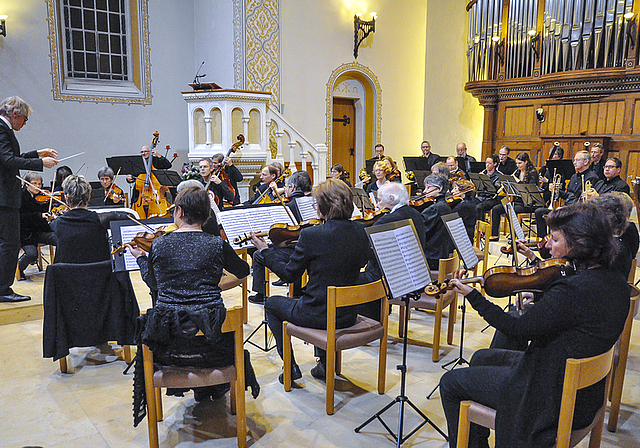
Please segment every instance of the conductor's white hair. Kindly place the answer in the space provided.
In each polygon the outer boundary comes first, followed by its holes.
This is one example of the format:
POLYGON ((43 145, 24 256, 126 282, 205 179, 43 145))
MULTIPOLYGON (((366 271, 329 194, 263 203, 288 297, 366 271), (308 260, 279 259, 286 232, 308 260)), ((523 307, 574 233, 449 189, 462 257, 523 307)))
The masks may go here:
POLYGON ((386 202, 392 206, 401 205, 408 205, 409 201, 409 197, 408 192, 405 186, 398 182, 388 182, 381 186, 378 191, 378 197, 382 198, 386 202))

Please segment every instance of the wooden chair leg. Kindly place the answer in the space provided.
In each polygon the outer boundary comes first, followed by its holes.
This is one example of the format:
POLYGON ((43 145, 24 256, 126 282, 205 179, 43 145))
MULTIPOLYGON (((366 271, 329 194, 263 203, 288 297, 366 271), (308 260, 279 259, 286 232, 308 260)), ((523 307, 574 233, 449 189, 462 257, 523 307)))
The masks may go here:
POLYGON ((378 381, 378 394, 385 394, 386 384, 386 371, 387 349, 387 335, 385 334, 380 340, 379 350, 378 381))
POLYGON ((270 275, 270 271, 266 266, 265 268, 265 297, 269 297, 271 294, 271 288, 270 275))
POLYGON ((67 373, 68 368, 67 361, 67 357, 64 357, 59 359, 59 365, 61 373, 67 373))
POLYGON ((592 429, 590 435, 589 444, 589 448, 600 448, 601 444, 602 435, 604 424, 604 412, 602 416, 596 424, 592 429))
POLYGON ((468 419, 468 411, 471 403, 464 401, 460 402, 460 410, 458 427, 457 442, 457 448, 468 448, 469 438, 470 423, 468 419))
MULTIPOLYGON (((157 402, 153 382, 153 363, 151 359, 150 362, 144 362, 144 374, 147 403, 147 417, 150 448, 158 448, 159 446, 157 419, 157 412, 156 408, 157 402)), ((143 347, 144 357, 151 356, 151 353, 146 346, 143 347)))
POLYGON ((39 271, 42 271, 43 269, 43 265, 41 247, 43 246, 39 245, 37 247, 37 264, 39 271))
POLYGON ((20 274, 19 263, 16 266, 16 279, 17 281, 21 281, 22 279, 20 274))
POLYGON ((131 346, 127 345, 124 345, 123 348, 123 354, 124 360, 127 364, 131 363, 132 359, 131 350, 131 346))
POLYGON ((155 388, 156 405, 157 421, 163 421, 163 417, 162 396, 162 389, 160 388, 155 388))
MULTIPOLYGON (((246 324, 248 323, 248 277, 245 277, 241 284, 242 292, 242 296, 243 318, 243 323, 246 324)), ((241 257, 243 261, 247 262, 247 251, 243 249, 241 257)))
POLYGON ((438 362, 439 360, 440 338, 441 334, 442 314, 443 310, 442 303, 443 299, 441 298, 437 300, 437 306, 435 314, 433 340, 432 349, 433 347, 432 358, 432 362, 438 362))
POLYGON ((327 415, 333 415, 335 411, 334 402, 335 374, 336 352, 327 350, 326 355, 326 411, 327 415))
POLYGON ((451 345, 453 343, 453 339, 456 319, 457 309, 457 294, 449 306, 448 328, 447 335, 447 344, 451 345))
POLYGON ((342 360, 342 351, 338 351, 336 354, 335 367, 335 373, 336 375, 340 375, 341 374, 342 360))
POLYGON ((232 415, 236 415, 237 413, 237 402, 236 404, 237 396, 236 398, 237 390, 237 381, 233 381, 231 384, 230 393, 230 414, 232 415))
POLYGON ((283 321, 283 344, 284 378, 284 388, 287 392, 291 391, 292 382, 291 373, 292 362, 291 357, 291 338, 288 334, 286 328, 288 323, 283 321))

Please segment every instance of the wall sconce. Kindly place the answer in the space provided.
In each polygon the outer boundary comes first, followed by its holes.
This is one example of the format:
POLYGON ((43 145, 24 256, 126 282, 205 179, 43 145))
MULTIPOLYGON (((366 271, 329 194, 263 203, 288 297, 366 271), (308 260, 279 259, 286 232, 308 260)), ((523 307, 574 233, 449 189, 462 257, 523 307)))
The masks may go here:
POLYGON ((540 33, 537 33, 535 29, 530 29, 527 33, 531 39, 530 44, 531 44, 531 48, 535 55, 536 60, 539 60, 540 56, 540 45, 541 37, 540 33))
POLYGON ((6 37, 6 19, 9 17, 6 15, 0 15, 0 35, 6 37))
POLYGON ((626 34, 629 40, 632 47, 635 46, 636 37, 637 31, 637 23, 633 12, 628 12, 623 15, 626 22, 627 27, 626 28, 626 34))
POLYGON ((358 49, 363 40, 367 37, 370 33, 375 32, 375 22, 377 18, 377 14, 373 11, 370 15, 372 20, 368 21, 361 20, 361 13, 355 13, 354 18, 354 58, 357 59, 358 55, 358 49))
POLYGON ((492 41, 495 45, 495 52, 501 66, 504 64, 505 49, 505 45, 504 40, 501 40, 500 36, 493 36, 491 39, 492 41))

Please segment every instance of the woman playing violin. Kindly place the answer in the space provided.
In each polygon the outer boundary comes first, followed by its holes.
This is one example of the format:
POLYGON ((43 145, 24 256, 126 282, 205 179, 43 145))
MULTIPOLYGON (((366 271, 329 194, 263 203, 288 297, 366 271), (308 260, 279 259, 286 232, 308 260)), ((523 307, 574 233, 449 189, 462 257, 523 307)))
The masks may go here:
MULTIPOLYGON (((21 279, 27 278, 24 274, 24 270, 31 264, 35 263, 38 255, 37 248, 38 244, 56 245, 56 239, 48 222, 53 219, 53 215, 48 212, 48 205, 50 198, 42 194, 39 194, 39 190, 29 185, 24 185, 22 192, 22 199, 19 211, 20 215, 20 232, 21 246, 25 253, 20 258, 18 264, 21 279), (35 198, 38 196, 44 196, 45 200, 43 203, 35 198)), ((41 189, 43 180, 40 174, 33 172, 28 172, 25 176, 26 181, 41 189)))
POLYGON ((346 183, 348 187, 353 187, 347 178, 343 165, 340 164, 336 164, 331 167, 330 172, 332 178, 341 180, 346 183))
MULTIPOLYGON (((450 446, 456 447, 459 408, 461 400, 472 400, 496 409, 496 447, 551 447, 555 446, 566 359, 596 356, 610 350, 623 330, 629 307, 629 289, 624 275, 609 268, 617 247, 609 219, 599 206, 587 203, 568 206, 552 211, 547 218, 552 235, 547 245, 553 257, 564 257, 573 262, 577 274, 559 278, 548 287, 533 307, 520 317, 510 315, 481 295, 478 291, 454 279, 455 291, 461 293, 488 323, 508 336, 529 339, 530 343, 524 352, 494 349, 479 350, 473 357, 468 368, 456 369, 444 374, 440 381, 442 402, 447 420, 450 446)), ((603 402, 605 385, 604 380, 578 393, 574 417, 574 429, 582 428, 588 425, 603 402)), ((472 425, 470 446, 487 446, 489 430, 472 425)))
POLYGON ((104 205, 117 205, 125 200, 124 194, 121 188, 114 183, 114 178, 115 176, 113 170, 109 167, 104 167, 99 170, 98 175, 99 180, 104 190, 104 205))
POLYGON ((452 213, 445 196, 449 189, 450 185, 449 181, 445 176, 432 174, 425 179, 425 195, 435 200, 421 212, 425 225, 426 236, 425 241, 425 253, 430 269, 437 270, 439 266, 439 259, 448 257, 453 247, 450 237, 441 218, 443 216, 452 213))
MULTIPOLYGON (((264 304, 268 323, 276 341, 278 353, 282 358, 283 348, 282 324, 284 320, 307 327, 325 329, 327 318, 327 289, 329 285, 344 286, 357 284, 360 270, 370 258, 371 251, 369 242, 363 226, 349 219, 353 212, 353 195, 350 188, 344 182, 334 179, 328 179, 313 189, 312 195, 316 199, 318 218, 325 220, 324 224, 302 229, 292 255, 284 259, 278 255, 279 247, 269 248, 265 241, 254 235, 252 241, 263 257, 266 265, 284 281, 292 282, 308 271, 308 282, 301 299, 281 296, 269 296, 264 304)), ((352 309, 338 308, 337 313, 337 328, 344 328, 355 324, 356 314, 352 309)), ((318 364, 311 372, 314 377, 324 379, 325 375, 325 351, 317 349, 316 354, 319 358, 318 364)), ((301 378, 302 374, 292 355, 292 378, 296 380, 301 378)), ((278 380, 283 383, 283 374, 278 380)))
POLYGON ((91 194, 91 187, 89 183, 83 176, 75 175, 69 175, 62 184, 63 192, 70 209, 53 221, 52 226, 58 243, 55 258, 55 263, 89 263, 110 260, 111 252, 107 234, 107 230, 112 220, 127 219, 127 212, 110 212, 98 214, 87 209, 91 194))
POLYGON ((452 209, 453 212, 458 214, 462 219, 467 233, 471 242, 473 242, 477 218, 476 203, 474 202, 475 192, 475 185, 469 180, 464 179, 451 181, 451 195, 447 197, 447 201, 452 209))

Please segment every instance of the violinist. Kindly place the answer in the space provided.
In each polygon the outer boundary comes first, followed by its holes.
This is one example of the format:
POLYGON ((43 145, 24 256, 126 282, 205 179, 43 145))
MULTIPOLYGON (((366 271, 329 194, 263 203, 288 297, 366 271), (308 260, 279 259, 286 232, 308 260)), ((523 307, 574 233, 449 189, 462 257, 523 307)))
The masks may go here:
MULTIPOLYGON (((24 252, 18 262, 18 266, 21 279, 27 279, 24 273, 25 269, 30 265, 36 262, 38 257, 38 252, 37 248, 38 244, 56 245, 56 240, 49 223, 53 218, 53 215, 48 212, 48 204, 50 199, 45 196, 45 201, 41 202, 39 196, 39 192, 36 188, 25 184, 22 190, 22 200, 20 208, 20 234, 21 246, 24 252)), ((25 180, 41 189, 43 180, 41 175, 34 172, 29 172, 24 176, 25 180)))
MULTIPOLYGON (((253 235, 252 240, 257 250, 261 252, 267 266, 283 280, 289 282, 293 281, 307 271, 308 281, 301 299, 281 296, 269 296, 265 303, 267 321, 276 341, 278 353, 282 359, 283 347, 282 324, 285 320, 301 326, 322 329, 326 329, 327 313, 327 286, 338 286, 357 285, 360 272, 370 258, 371 250, 369 241, 362 225, 349 219, 353 212, 353 195, 351 190, 344 182, 334 179, 329 179, 314 188, 312 194, 316 200, 318 217, 326 222, 324 224, 302 229, 292 255, 288 258, 278 257, 279 247, 269 248, 263 239, 253 235)), ((353 325, 356 320, 356 312, 347 308, 338 308, 337 313, 337 328, 344 328, 353 325)), ((326 352, 316 348, 316 355, 320 359, 311 372, 313 377, 325 380, 326 352)), ((300 379, 302 374, 292 354, 292 380, 300 379)), ((283 383, 282 373, 278 380, 283 383)))
POLYGON ((278 177, 278 170, 275 166, 271 165, 266 165, 261 171, 260 177, 260 181, 253 197, 247 201, 244 202, 244 205, 250 205, 257 201, 267 189, 271 190, 265 194, 273 202, 277 197, 273 190, 275 188, 279 188, 275 181, 278 177))
POLYGON ((208 158, 204 158, 199 161, 199 168, 201 176, 202 176, 200 180, 205 186, 205 188, 213 193, 215 201, 219 208, 223 208, 223 201, 233 202, 234 198, 234 195, 225 182, 213 173, 212 160, 208 158))
POLYGON ((432 174, 445 176, 448 180, 451 177, 450 172, 448 165, 444 162, 438 162, 434 164, 433 164, 430 170, 432 174))
POLYGON ((458 165, 458 161, 454 156, 449 156, 446 160, 446 164, 449 170, 449 179, 467 179, 468 181, 468 176, 466 172, 460 169, 458 165))
MULTIPOLYGON (((158 169, 170 169, 172 165, 170 161, 158 153, 155 148, 151 149, 149 146, 145 145, 141 147, 140 153, 144 163, 148 165, 149 157, 152 157, 152 167, 158 169)), ((135 204, 138 201, 139 191, 135 189, 132 196, 131 200, 131 204, 135 204)), ((126 178, 127 183, 136 183, 136 178, 130 174, 126 178)))
POLYGON ((451 239, 441 218, 443 216, 452 213, 445 196, 449 189, 449 181, 445 176, 432 174, 425 179, 425 195, 435 199, 433 203, 424 209, 421 213, 424 221, 426 234, 425 241, 425 250, 424 252, 431 270, 437 270, 439 267, 439 260, 442 258, 448 258, 453 247, 451 239))
MULTIPOLYGON (((517 168, 513 175, 517 180, 517 184, 523 184, 538 185, 539 181, 539 174, 529 157, 528 153, 522 152, 516 156, 516 164, 517 168)), ((504 206, 501 203, 494 206, 491 211, 492 217, 492 234, 489 241, 499 241, 499 228, 501 216, 505 213, 504 206)), ((523 200, 519 197, 515 197, 512 201, 513 206, 516 214, 534 212, 535 208, 525 207, 523 200)))
MULTIPOLYGON (((488 349, 477 351, 467 368, 456 369, 444 374, 440 381, 441 399, 447 422, 450 447, 456 447, 460 401, 473 400, 496 410, 496 447, 542 448, 555 446, 566 359, 596 356, 609 350, 616 342, 624 327, 629 308, 629 288, 624 275, 609 268, 616 249, 610 221, 598 206, 587 202, 552 210, 547 219, 552 234, 547 246, 555 258, 565 257, 575 265, 577 271, 575 275, 560 278, 547 287, 539 301, 521 317, 511 316, 481 295, 478 291, 454 279, 455 291, 462 294, 488 323, 509 336, 531 340, 525 352, 488 349)), ((576 429, 587 427, 604 401, 605 379, 578 393, 573 422, 576 429)), ((470 446, 487 446, 489 430, 472 424, 470 446)))
POLYGON ((475 193, 475 185, 469 180, 456 180, 451 183, 451 195, 446 199, 452 209, 452 212, 457 213, 462 219, 468 236, 472 243, 474 239, 475 227, 477 219, 476 210, 476 205, 474 201, 475 193))
POLYGON ((128 213, 112 211, 98 214, 87 209, 91 194, 91 186, 84 176, 70 175, 64 181, 62 185, 66 201, 70 208, 67 212, 55 219, 51 225, 57 240, 57 248, 55 256, 55 263, 89 263, 110 260, 111 252, 107 232, 111 221, 127 219, 128 213))
POLYGON ((104 196, 103 203, 106 205, 116 205, 123 202, 125 199, 122 189, 115 184, 114 179, 115 176, 113 170, 109 167, 104 167, 99 170, 98 175, 99 180, 104 190, 104 196))
MULTIPOLYGON (((173 219, 177 230, 154 239, 148 254, 138 247, 128 247, 140 267, 140 274, 150 289, 159 292, 154 307, 148 310, 142 322, 141 341, 150 347, 157 361, 165 365, 204 367, 220 367, 234 364, 234 338, 232 333, 220 333, 226 312, 219 285, 224 269, 241 279, 249 275, 249 265, 238 256, 230 245, 219 237, 203 233, 202 226, 211 212, 209 195, 202 188, 184 188, 176 198, 173 219)), ((193 389, 196 401, 200 402, 222 397, 229 389, 229 384, 193 389)), ((252 396, 257 397, 260 389, 249 361, 249 353, 244 351, 246 385, 252 387, 252 396)), ((137 367, 134 382, 134 396, 145 395, 136 392, 144 390, 144 379, 137 367)), ((185 389, 170 389, 166 392, 170 395, 184 396, 185 389)), ((143 405, 138 402, 133 405, 138 408, 143 405)))
MULTIPOLYGON (((311 190, 311 180, 309 174, 305 171, 297 171, 289 177, 285 179, 285 194, 289 201, 285 204, 291 211, 298 222, 303 221, 296 203, 297 198, 306 196, 311 190)), ((253 280, 252 289, 256 294, 249 296, 248 300, 252 303, 257 304, 263 304, 265 301, 265 263, 263 255, 260 251, 255 251, 253 255, 253 280)), ((293 246, 289 247, 280 248, 277 255, 282 258, 288 260, 294 251, 293 246)), ((297 278, 294 282, 294 297, 299 297, 302 295, 301 288, 301 278, 297 278)), ((277 286, 284 286, 283 282, 280 281, 273 284, 277 286)))
POLYGON ((343 165, 339 164, 336 164, 331 167, 330 173, 332 178, 341 180, 351 188, 352 186, 351 184, 347 178, 343 165))
POLYGON ((212 169, 215 173, 224 163, 224 171, 230 182, 235 192, 234 198, 231 205, 236 205, 240 204, 240 199, 239 190, 237 184, 243 180, 243 175, 233 163, 231 158, 220 153, 213 156, 211 160, 212 165, 212 169))
POLYGON ((373 174, 376 180, 367 184, 365 191, 368 195, 373 192, 375 192, 383 185, 389 181, 388 179, 391 174, 393 170, 393 167, 389 161, 384 159, 378 161, 374 163, 373 170, 373 174))
MULTIPOLYGON (((484 192, 479 192, 476 196, 475 200, 476 204, 477 220, 484 220, 486 212, 490 211, 495 206, 501 203, 496 194, 484 192)), ((487 175, 496 188, 499 188, 499 179, 498 174, 501 174, 496 168, 500 158, 495 154, 490 154, 485 161, 485 169, 481 174, 487 175)))

